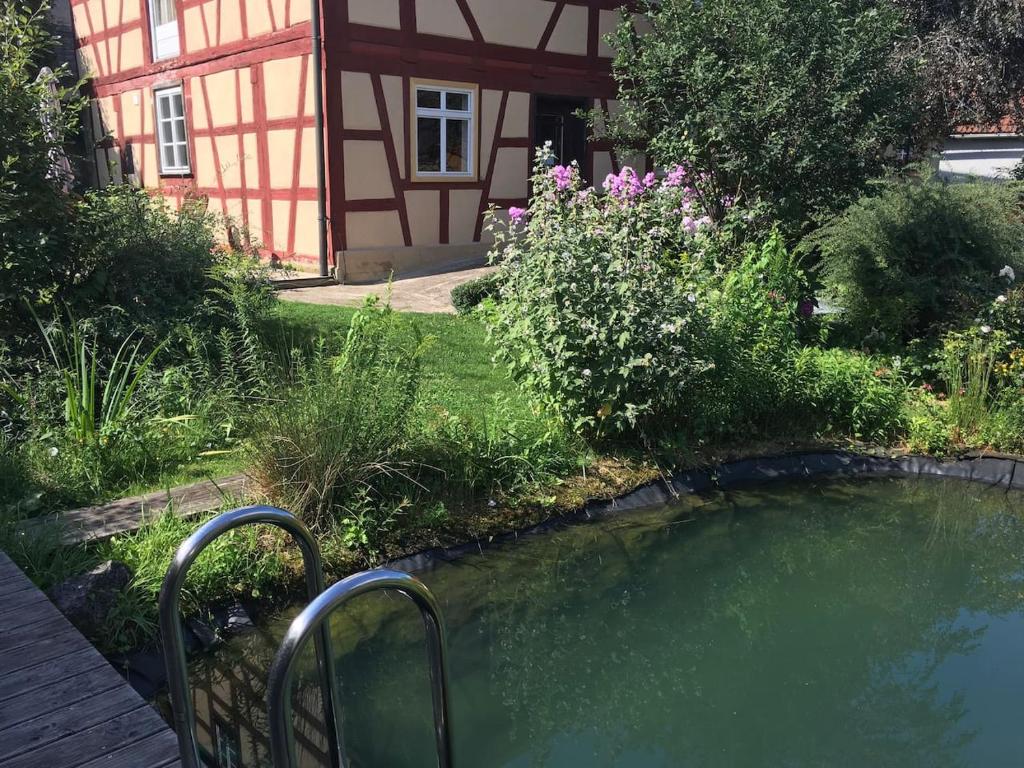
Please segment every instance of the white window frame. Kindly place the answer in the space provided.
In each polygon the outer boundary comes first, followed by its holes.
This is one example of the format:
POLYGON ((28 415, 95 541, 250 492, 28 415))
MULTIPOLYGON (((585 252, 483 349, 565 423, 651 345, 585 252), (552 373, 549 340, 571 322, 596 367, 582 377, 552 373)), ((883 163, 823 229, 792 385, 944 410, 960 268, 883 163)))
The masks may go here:
POLYGON ((153 89, 155 120, 156 142, 161 175, 187 175, 191 173, 190 156, 188 141, 188 130, 182 86, 178 84, 153 89), (170 166, 166 164, 164 151, 166 144, 163 138, 163 133, 162 129, 164 124, 171 124, 181 121, 182 138, 179 142, 173 139, 173 125, 171 130, 173 151, 175 164, 170 166), (170 111, 174 95, 179 96, 182 109, 180 115, 166 114, 161 107, 161 103, 165 103, 170 111), (180 162, 183 155, 184 163, 180 162))
POLYGON ((156 61, 180 55, 180 45, 176 0, 171 0, 175 7, 175 20, 158 25, 156 19, 157 15, 155 5, 159 0, 147 0, 150 26, 152 58, 156 61))
POLYGON ((414 109, 412 122, 413 140, 412 164, 414 178, 426 180, 447 179, 455 179, 460 180, 475 179, 476 175, 475 153, 476 149, 476 107, 477 89, 470 86, 424 83, 416 83, 412 90, 412 96, 414 109), (439 161, 440 171, 425 171, 419 169, 419 141, 418 126, 420 117, 440 119, 440 156, 439 161), (449 119, 467 122, 466 171, 447 171, 447 127, 449 119), (418 95, 422 92, 435 92, 440 94, 440 108, 419 107, 418 95), (467 97, 467 110, 447 109, 447 94, 463 95, 467 97))

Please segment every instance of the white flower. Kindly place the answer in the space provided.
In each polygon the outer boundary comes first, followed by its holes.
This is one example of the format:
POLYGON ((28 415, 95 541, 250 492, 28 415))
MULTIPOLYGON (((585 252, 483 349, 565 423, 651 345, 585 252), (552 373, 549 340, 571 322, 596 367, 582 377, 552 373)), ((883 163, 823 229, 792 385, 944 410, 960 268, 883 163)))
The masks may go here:
POLYGON ((1007 299, 1008 298, 1004 295, 1000 295, 996 297, 995 302, 1001 304, 1006 303, 1007 299))
POLYGON ((980 329, 981 333, 986 334, 990 333, 992 330, 991 326, 987 325, 982 325, 980 329))
POLYGON ((587 378, 591 377, 592 373, 592 371, 588 368, 586 368, 581 371, 583 377, 587 378))
POLYGON ((59 453, 59 451, 57 447, 51 447, 48 452, 50 457, 56 457, 59 453))
POLYGON ((492 508, 497 506, 497 504, 495 500, 491 499, 488 502, 488 506, 492 508))
POLYGON ((1006 264, 999 272, 999 276, 1004 277, 1010 282, 1013 282, 1015 279, 1015 273, 1012 267, 1006 264))
POLYGON ((697 298, 695 294, 691 292, 687 294, 687 301, 691 303, 696 303, 697 298))

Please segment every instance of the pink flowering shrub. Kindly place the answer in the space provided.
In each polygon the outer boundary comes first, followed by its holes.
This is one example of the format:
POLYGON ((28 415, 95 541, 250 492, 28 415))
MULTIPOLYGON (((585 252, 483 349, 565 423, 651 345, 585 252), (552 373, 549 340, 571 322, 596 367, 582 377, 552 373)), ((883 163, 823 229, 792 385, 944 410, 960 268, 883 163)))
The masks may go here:
POLYGON ((572 427, 596 434, 615 434, 673 414, 694 380, 710 367, 703 352, 707 328, 698 287, 703 242, 715 229, 700 203, 699 180, 679 166, 661 178, 626 168, 604 180, 602 193, 585 186, 576 165, 548 167, 549 149, 538 153, 533 183, 534 196, 528 210, 510 209, 507 229, 492 223, 496 241, 491 257, 501 265, 500 297, 488 310, 489 327, 501 359, 525 388, 572 427))

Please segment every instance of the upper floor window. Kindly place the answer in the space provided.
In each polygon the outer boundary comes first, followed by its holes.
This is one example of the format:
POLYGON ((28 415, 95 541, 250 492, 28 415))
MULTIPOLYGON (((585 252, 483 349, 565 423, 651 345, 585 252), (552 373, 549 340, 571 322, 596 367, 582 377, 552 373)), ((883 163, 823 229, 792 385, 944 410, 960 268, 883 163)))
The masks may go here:
POLYGON ((157 138, 161 172, 165 174, 182 175, 190 172, 184 105, 181 86, 173 86, 153 91, 156 104, 157 138))
POLYGON ((176 0, 149 0, 153 58, 155 60, 176 56, 180 53, 176 6, 176 0))
POLYGON ((415 144, 416 176, 421 177, 472 177, 474 173, 474 104, 476 93, 474 89, 456 88, 428 85, 416 85, 415 90, 415 144))

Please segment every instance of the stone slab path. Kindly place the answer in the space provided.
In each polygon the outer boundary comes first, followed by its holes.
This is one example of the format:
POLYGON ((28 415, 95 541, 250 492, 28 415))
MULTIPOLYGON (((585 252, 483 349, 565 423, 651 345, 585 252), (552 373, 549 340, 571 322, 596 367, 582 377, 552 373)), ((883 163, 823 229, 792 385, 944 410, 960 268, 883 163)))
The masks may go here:
POLYGON ((21 525, 22 529, 29 532, 42 525, 60 525, 62 542, 68 544, 104 540, 117 534, 139 529, 147 517, 158 515, 169 507, 178 515, 184 517, 193 516, 216 510, 232 498, 246 495, 250 489, 246 475, 236 475, 122 499, 102 505, 93 506, 27 519, 21 525))
MULTIPOLYGON (((443 273, 404 278, 393 281, 391 285, 391 306, 398 311, 430 313, 455 313, 449 294, 456 286, 494 271, 494 267, 488 266, 443 273)), ((388 286, 386 282, 362 285, 344 285, 338 284, 282 290, 278 292, 278 297, 283 300, 304 303, 347 306, 360 306, 368 295, 376 295, 383 300, 387 294, 388 286)))

